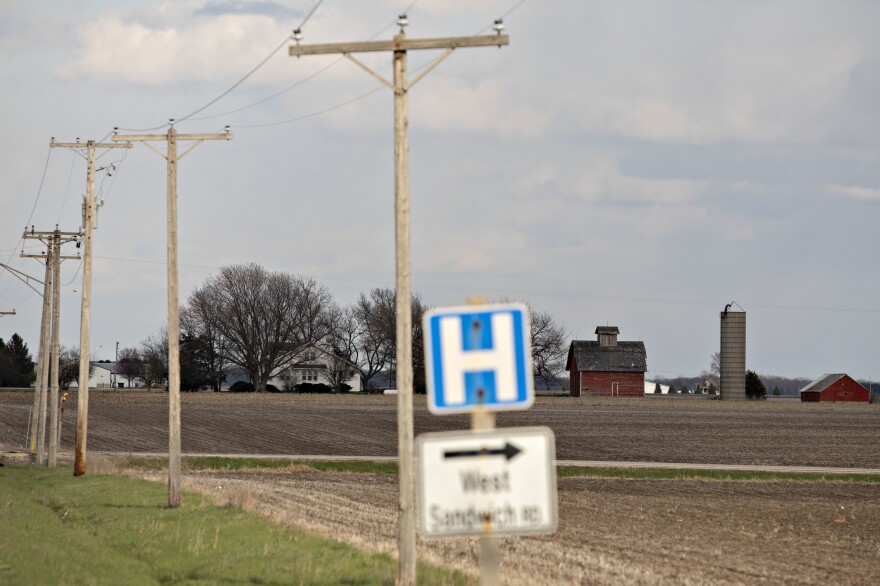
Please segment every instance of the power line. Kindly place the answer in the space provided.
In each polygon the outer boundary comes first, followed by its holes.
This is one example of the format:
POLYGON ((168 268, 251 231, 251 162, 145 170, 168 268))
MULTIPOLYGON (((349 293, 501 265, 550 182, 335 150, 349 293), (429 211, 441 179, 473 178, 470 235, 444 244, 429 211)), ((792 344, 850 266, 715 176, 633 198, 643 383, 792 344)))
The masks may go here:
MULTIPOLYGON (((674 299, 670 298, 652 298, 552 291, 494 288, 479 286, 456 285, 422 282, 414 282, 413 285, 422 288, 461 291, 473 291, 478 288, 481 292, 503 295, 510 294, 577 299, 586 299, 602 301, 621 301, 637 303, 659 303, 664 304, 717 306, 724 305, 722 301, 674 299)), ((751 309, 774 309, 852 313, 880 313, 880 309, 819 306, 749 303, 744 302, 751 309)), ((393 279, 358 278, 323 275, 309 275, 315 278, 324 280, 363 283, 391 283, 393 279)), ((165 265, 165 261, 102 256, 93 257, 107 260, 148 264, 165 265)), ((189 264, 180 263, 184 267, 212 270, 221 270, 220 266, 189 264)))
POLYGON ((64 196, 57 220, 56 219, 56 224, 60 223, 61 217, 63 213, 69 193, 69 190, 73 172, 74 166, 76 159, 76 154, 73 152, 71 152, 71 163, 68 178, 66 184, 64 196))
MULTIPOLYGON (((51 157, 52 148, 50 147, 47 156, 33 207, 27 220, 25 223, 25 227, 31 223, 38 203, 41 195, 47 173, 48 168, 51 157)), ((23 236, 20 236, 18 242, 7 260, 5 264, 9 263, 20 245, 22 244, 23 236)), ((2 298, 8 290, 12 283, 12 280, 1 293, 0 291, 0 298, 2 298)), ((0 277, 6 269, 0 266, 0 277)))
MULTIPOLYGON (((335 66, 345 59, 344 57, 339 57, 306 77, 283 89, 259 100, 237 108, 213 115, 198 117, 190 117, 189 121, 207 120, 226 116, 240 112, 264 103, 276 98, 301 86, 335 66)), ((314 116, 336 108, 330 108, 317 113, 285 121, 250 126, 251 127, 257 127, 279 125, 314 116)), ((392 20, 381 29, 367 39, 372 40, 396 24, 396 20, 392 20)), ((408 12, 417 4, 419 0, 413 0, 404 11, 404 13, 408 12)), ((237 128, 248 127, 248 126, 235 125, 237 128)), ((277 48, 273 54, 278 52, 277 48)), ((365 94, 362 98, 370 94, 365 94)), ((303 28, 301 24, 299 28, 303 28)))
POLYGON ((290 36, 288 36, 268 55, 257 65, 230 87, 208 103, 185 116, 176 121, 181 122, 188 120, 193 116, 205 110, 233 91, 261 68, 282 48, 288 44, 290 36))
POLYGON ((371 90, 356 97, 330 107, 307 114, 292 118, 275 122, 246 125, 235 125, 235 128, 256 128, 276 126, 287 124, 310 118, 344 107, 376 93, 381 90, 385 89, 385 86, 379 85, 371 90))
MULTIPOLYGON (((233 91, 260 69, 279 51, 289 42, 291 36, 287 35, 281 43, 252 69, 226 90, 209 102, 196 110, 177 120, 178 122, 182 122, 205 110, 220 100, 233 91)), ((304 26, 323 2, 323 0, 318 0, 297 28, 297 32, 304 26)))

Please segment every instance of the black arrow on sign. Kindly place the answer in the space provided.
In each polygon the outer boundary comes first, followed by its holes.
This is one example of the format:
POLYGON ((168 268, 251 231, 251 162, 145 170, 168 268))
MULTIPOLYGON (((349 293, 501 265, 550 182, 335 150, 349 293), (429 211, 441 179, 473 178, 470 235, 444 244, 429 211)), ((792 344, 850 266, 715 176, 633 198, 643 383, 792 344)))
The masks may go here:
POLYGON ((485 447, 478 449, 470 450, 448 451, 444 451, 444 458, 448 459, 453 458, 473 457, 486 455, 491 456, 505 456, 506 460, 511 460, 523 450, 507 442, 504 447, 492 449, 485 447))

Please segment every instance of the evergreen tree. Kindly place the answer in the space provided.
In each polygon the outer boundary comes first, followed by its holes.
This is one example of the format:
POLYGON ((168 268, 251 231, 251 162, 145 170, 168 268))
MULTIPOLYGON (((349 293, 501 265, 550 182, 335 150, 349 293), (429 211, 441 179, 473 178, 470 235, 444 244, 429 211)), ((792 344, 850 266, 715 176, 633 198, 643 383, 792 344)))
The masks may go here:
POLYGON ((1 345, 0 356, 0 386, 13 387, 28 387, 35 380, 34 361, 25 342, 16 332, 6 343, 1 345))
POLYGON ((746 373, 745 385, 746 395, 749 400, 762 400, 766 398, 767 392, 766 388, 760 378, 755 372, 748 370, 746 373))
POLYGON ((655 383, 654 392, 654 394, 660 394, 663 392, 659 383, 655 383))

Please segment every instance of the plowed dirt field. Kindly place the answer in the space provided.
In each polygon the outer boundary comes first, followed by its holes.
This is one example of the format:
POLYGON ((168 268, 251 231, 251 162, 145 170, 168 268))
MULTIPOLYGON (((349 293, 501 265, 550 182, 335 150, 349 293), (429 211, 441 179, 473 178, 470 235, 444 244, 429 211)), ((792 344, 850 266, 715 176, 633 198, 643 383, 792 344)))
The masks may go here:
MULTIPOLYGON (((503 539, 502 581, 508 584, 873 584, 880 573, 880 483, 826 482, 561 478, 559 482, 559 529, 554 535, 503 539)), ((785 402, 725 403, 719 401, 540 398, 529 412, 500 414, 498 426, 548 425, 556 432, 558 459, 857 467, 876 468, 880 463, 880 406, 785 402)), ((396 454, 396 399, 390 396, 348 396, 248 395, 202 393, 182 395, 183 452, 390 456, 396 454)), ((370 550, 395 554, 397 525, 397 476, 381 474, 326 473, 297 466, 281 471, 187 472, 183 487, 208 493, 222 503, 253 510, 277 522, 293 524, 370 550)), ((159 452, 167 451, 167 397, 164 393, 96 392, 90 394, 89 443, 90 451, 159 452)), ((477 542, 472 538, 418 540, 419 558, 476 573, 477 542)), ((10 450, 23 445, 32 396, 28 393, 0 393, 0 446, 10 450)), ((437 417, 428 413, 422 397, 415 398, 416 433, 468 428, 467 417, 437 417)), ((70 394, 62 434, 62 451, 72 451, 76 396, 70 394)), ((165 483, 164 473, 146 473, 148 477, 165 483)))
MULTIPOLYGON (((736 482, 705 480, 648 480, 592 478, 563 478, 559 480, 559 528, 552 536, 507 538, 502 541, 502 583, 514 585, 571 584, 873 584, 880 573, 880 485, 830 482, 736 482)), ((397 523, 397 477, 392 475, 307 472, 293 470, 282 472, 187 473, 183 488, 211 494, 222 503, 251 509, 277 522, 293 524, 371 551, 395 554, 397 523)), ((419 558, 476 575, 479 548, 474 538, 418 540, 419 558)), ((166 476, 154 473, 151 478, 165 482, 166 476)))
MULTIPOLYGON (((702 400, 539 397, 535 406, 526 411, 498 414, 498 427, 546 425, 556 433, 557 459, 731 464, 820 466, 877 468, 880 464, 880 404, 802 403, 796 401, 734 402, 702 400)), ((183 453, 235 453, 315 455, 396 456, 396 398, 392 396, 184 393, 181 400, 183 453)), ((91 391, 89 411, 89 449, 99 451, 140 452, 167 452, 167 393, 91 391)), ((25 443, 31 393, 0 393, 0 443, 17 448, 25 443)), ((468 416, 434 416, 427 411, 424 397, 414 398, 415 433, 469 428, 468 416)), ((76 393, 69 394, 62 432, 62 450, 73 449, 76 414, 76 393)))

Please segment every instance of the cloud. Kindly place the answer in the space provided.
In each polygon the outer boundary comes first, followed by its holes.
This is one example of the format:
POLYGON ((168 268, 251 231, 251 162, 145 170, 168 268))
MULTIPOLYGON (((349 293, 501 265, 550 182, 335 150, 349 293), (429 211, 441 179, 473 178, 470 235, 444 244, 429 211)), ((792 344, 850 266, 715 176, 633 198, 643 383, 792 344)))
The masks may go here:
POLYGON ((304 13, 298 10, 292 9, 276 2, 256 0, 229 0, 209 2, 194 12, 195 16, 215 16, 231 14, 244 15, 261 15, 276 18, 282 17, 291 19, 304 17, 304 13))
MULTIPOLYGON (((78 32, 79 46, 76 57, 61 68, 60 73, 67 78, 161 86, 173 84, 230 80, 250 70, 284 39, 290 35, 290 24, 275 18, 285 13, 282 6, 267 2, 249 3, 236 2, 207 4, 195 10, 187 3, 170 3, 166 2, 125 15, 108 12, 89 22, 78 32)), ((279 73, 285 63, 278 58, 262 74, 279 73)))
POLYGON ((833 196, 853 199, 863 201, 880 201, 880 189, 876 189, 860 186, 827 185, 826 192, 833 196))

